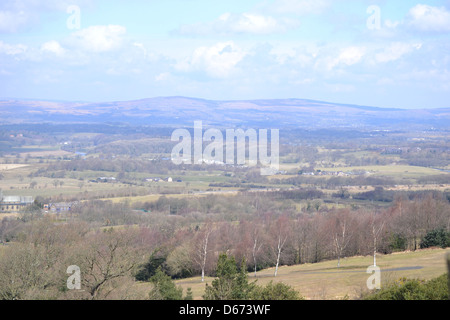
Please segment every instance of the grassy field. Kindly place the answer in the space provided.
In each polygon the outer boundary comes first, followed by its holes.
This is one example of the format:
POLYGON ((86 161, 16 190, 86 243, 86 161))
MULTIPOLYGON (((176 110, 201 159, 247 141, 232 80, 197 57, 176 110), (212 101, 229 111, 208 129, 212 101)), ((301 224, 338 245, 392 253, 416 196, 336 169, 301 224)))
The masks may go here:
POLYGON ((384 166, 363 166, 341 167, 325 168, 321 168, 322 171, 328 171, 335 172, 340 171, 344 172, 357 171, 367 171, 377 176, 401 177, 406 178, 416 178, 430 175, 445 174, 441 171, 430 168, 416 166, 402 165, 388 165, 384 166))
MULTIPOLYGON (((351 257, 341 261, 341 267, 337 268, 337 261, 328 261, 315 264, 308 264, 292 266, 284 266, 279 268, 277 277, 273 277, 274 269, 267 269, 257 272, 257 284, 264 285, 270 281, 283 282, 292 286, 302 294, 307 300, 337 300, 347 298, 356 299, 364 292, 368 291, 366 284, 370 274, 366 273, 368 266, 373 265, 373 259, 370 255, 366 257, 351 257)), ((386 255, 378 255, 377 264, 381 269, 381 281, 384 286, 402 277, 428 280, 446 273, 446 267, 445 254, 450 253, 450 249, 427 249, 413 252, 405 252, 386 255), (409 270, 403 270, 399 268, 412 268, 409 270)), ((175 281, 185 290, 189 287, 193 290, 194 299, 200 299, 204 292, 205 283, 210 283, 214 278, 206 278, 203 284, 198 277, 175 281)), ((255 280, 253 274, 249 274, 249 280, 255 280)))
POLYGON ((24 167, 25 167, 29 166, 25 164, 0 164, 0 171, 4 171, 11 170, 24 167))

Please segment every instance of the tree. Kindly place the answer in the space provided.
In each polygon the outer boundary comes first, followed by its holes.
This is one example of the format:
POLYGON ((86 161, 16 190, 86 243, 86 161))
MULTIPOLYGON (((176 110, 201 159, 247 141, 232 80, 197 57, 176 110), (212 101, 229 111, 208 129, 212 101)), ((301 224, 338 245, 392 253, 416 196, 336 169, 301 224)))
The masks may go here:
POLYGON ((188 244, 182 244, 181 246, 177 246, 175 249, 170 252, 165 263, 169 275, 173 277, 183 277, 181 278, 192 276, 193 272, 193 263, 189 253, 191 249, 188 244))
POLYGON ((277 274, 280 262, 282 252, 290 234, 289 223, 289 218, 286 216, 280 216, 271 227, 270 233, 272 234, 272 249, 274 253, 276 258, 274 276, 276 278, 277 274))
POLYGON ((54 225, 50 219, 44 218, 36 221, 30 221, 22 229, 22 234, 20 238, 16 238, 14 242, 2 250, 0 262, 0 299, 20 300, 27 299, 57 299, 63 297, 67 279, 66 268, 71 264, 69 260, 71 246, 78 243, 87 230, 85 224, 59 225, 54 225))
POLYGON ((165 274, 162 270, 160 266, 156 271, 154 275, 150 279, 150 281, 153 285, 153 287, 149 294, 150 300, 187 300, 192 298, 192 294, 189 290, 187 297, 183 298, 183 290, 181 287, 177 287, 171 277, 165 274))
POLYGON ((293 228, 294 241, 297 247, 296 252, 297 250, 295 261, 296 264, 306 263, 307 259, 307 252, 308 244, 311 240, 310 238, 310 234, 309 230, 311 225, 308 217, 301 215, 297 219, 294 223, 293 228))
POLYGON ((50 253, 41 246, 35 246, 31 244, 17 243, 9 247, 0 260, 0 300, 24 300, 34 298, 40 299, 43 298, 57 298, 57 288, 59 282, 57 268, 55 270, 55 265, 48 265, 48 257, 53 261, 55 256, 49 257, 50 253))
POLYGON ((370 227, 373 243, 373 266, 376 266, 376 254, 378 249, 378 245, 382 234, 382 232, 385 226, 385 222, 382 215, 378 215, 375 213, 373 213, 369 215, 368 220, 368 224, 370 227))
POLYGON ((254 267, 254 275, 256 278, 257 266, 257 258, 262 246, 262 244, 260 240, 260 234, 259 236, 260 230, 258 226, 255 226, 252 233, 252 256, 254 267))
POLYGON ((147 263, 144 264, 137 273, 135 277, 137 281, 149 281, 150 278, 154 276, 157 270, 165 263, 167 256, 164 252, 163 253, 159 247, 158 249, 154 250, 150 256, 147 263))
POLYGON ((245 300, 249 299, 251 293, 254 288, 254 283, 249 283, 245 266, 246 265, 245 260, 242 261, 240 270, 238 270, 234 256, 227 257, 229 256, 225 253, 221 253, 217 262, 216 275, 217 278, 212 281, 211 285, 206 284, 205 293, 203 297, 206 300, 245 300))
POLYGON ((82 287, 89 295, 89 299, 95 300, 108 298, 115 288, 123 283, 128 283, 131 285, 138 267, 143 264, 146 250, 145 246, 140 246, 138 236, 135 230, 128 229, 120 230, 115 230, 111 228, 103 231, 99 231, 86 237, 83 243, 78 246, 76 252, 72 258, 73 264, 79 266, 82 271, 81 283, 82 287))
POLYGON ((209 242, 211 234, 213 230, 213 226, 211 222, 207 222, 204 227, 200 232, 197 237, 194 251, 194 259, 197 264, 201 270, 201 281, 204 282, 205 272, 209 249, 209 242))
POLYGON ((330 224, 330 234, 332 238, 334 251, 338 258, 337 267, 340 268, 340 260, 351 240, 353 235, 352 231, 352 225, 353 221, 350 212, 346 210, 347 211, 339 211, 329 220, 330 224))
POLYGON ((402 215, 399 222, 403 232, 407 237, 409 242, 409 246, 412 250, 416 250, 418 246, 418 241, 421 236, 421 231, 425 229, 423 227, 421 224, 421 209, 416 201, 412 201, 407 204, 404 209, 405 213, 406 214, 402 215))
POLYGON ((239 227, 234 252, 235 257, 244 257, 248 256, 251 257, 251 262, 253 266, 254 275, 256 278, 256 273, 258 268, 259 258, 260 253, 263 246, 263 234, 262 230, 261 223, 258 219, 254 219, 251 221, 241 221, 239 227))
POLYGON ((422 240, 420 246, 421 248, 438 247, 444 248, 449 247, 450 247, 450 232, 448 232, 443 228, 438 229, 432 230, 425 235, 422 240))
POLYGON ((233 293, 233 298, 238 300, 242 300, 249 299, 251 292, 254 290, 255 286, 255 282, 249 283, 248 278, 247 269, 246 271, 247 264, 245 258, 242 258, 240 269, 236 277, 235 285, 233 293))

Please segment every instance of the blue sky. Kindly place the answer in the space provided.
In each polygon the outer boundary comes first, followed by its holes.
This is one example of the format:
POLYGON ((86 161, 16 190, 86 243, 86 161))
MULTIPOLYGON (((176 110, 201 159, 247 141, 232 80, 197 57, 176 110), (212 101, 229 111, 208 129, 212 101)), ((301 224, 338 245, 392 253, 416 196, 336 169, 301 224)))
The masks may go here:
POLYGON ((0 5, 0 97, 78 101, 109 101, 138 99, 159 96, 184 96, 214 99, 300 98, 383 107, 414 108, 437 108, 450 107, 450 0, 421 1, 397 0, 257 0, 234 1, 188 0, 143 1, 107 0, 1 0, 0 5))

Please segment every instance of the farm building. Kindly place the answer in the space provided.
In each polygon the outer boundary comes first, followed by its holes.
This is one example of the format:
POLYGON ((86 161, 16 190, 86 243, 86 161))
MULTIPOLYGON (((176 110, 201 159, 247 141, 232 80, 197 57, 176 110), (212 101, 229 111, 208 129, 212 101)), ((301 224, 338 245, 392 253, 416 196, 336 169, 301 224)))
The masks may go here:
POLYGON ((33 204, 34 200, 32 196, 5 196, 4 197, 2 193, 0 193, 0 213, 18 212, 19 211, 27 206, 33 204))
POLYGON ((77 204, 76 202, 68 202, 70 203, 64 202, 60 202, 62 203, 56 203, 44 204, 44 211, 54 213, 58 213, 69 212, 72 210, 73 206, 77 204))

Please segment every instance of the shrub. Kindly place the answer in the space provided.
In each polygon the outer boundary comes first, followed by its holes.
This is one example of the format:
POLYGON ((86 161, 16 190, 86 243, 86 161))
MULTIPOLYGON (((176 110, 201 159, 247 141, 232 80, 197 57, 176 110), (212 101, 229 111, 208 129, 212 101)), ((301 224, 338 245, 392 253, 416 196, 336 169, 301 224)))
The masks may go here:
POLYGON ((447 300, 449 297, 449 292, 447 274, 445 274, 429 281, 425 281, 416 279, 410 279, 402 278, 398 280, 392 285, 378 291, 378 292, 369 295, 364 298, 366 300, 447 300))
POLYGON ((292 287, 281 282, 274 283, 271 281, 265 286, 257 286, 252 293, 251 299, 256 300, 304 300, 304 298, 294 289, 292 287))
POLYGON ((183 290, 181 287, 177 287, 173 280, 161 270, 160 266, 154 275, 150 278, 150 282, 155 286, 152 289, 149 294, 149 298, 153 300, 192 300, 192 293, 190 289, 188 291, 186 297, 183 298, 183 290))
POLYGON ((213 280, 211 285, 206 285, 205 293, 203 297, 206 300, 304 300, 304 298, 290 286, 280 282, 276 283, 271 282, 264 286, 257 286, 255 282, 249 283, 245 266, 245 260, 242 261, 240 270, 238 270, 234 257, 229 257, 225 254, 221 254, 218 261, 216 274, 217 278, 213 280))

